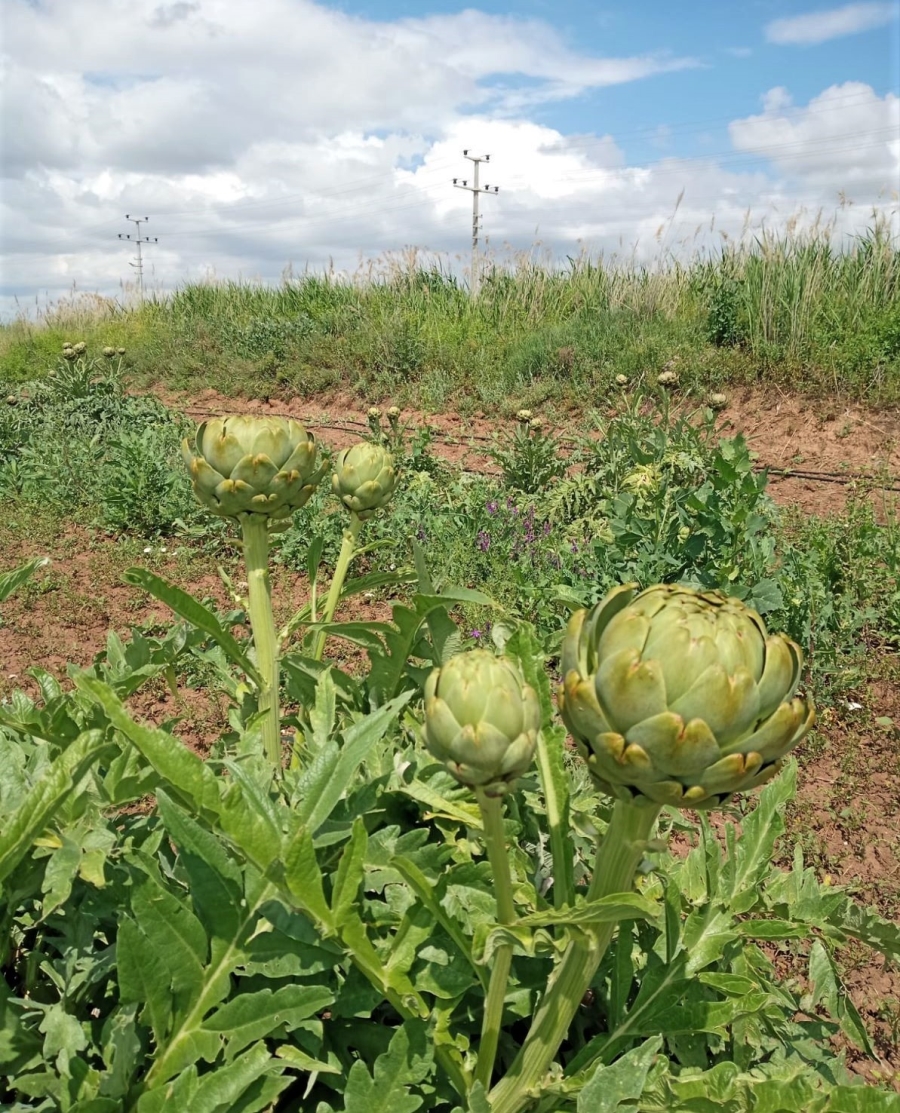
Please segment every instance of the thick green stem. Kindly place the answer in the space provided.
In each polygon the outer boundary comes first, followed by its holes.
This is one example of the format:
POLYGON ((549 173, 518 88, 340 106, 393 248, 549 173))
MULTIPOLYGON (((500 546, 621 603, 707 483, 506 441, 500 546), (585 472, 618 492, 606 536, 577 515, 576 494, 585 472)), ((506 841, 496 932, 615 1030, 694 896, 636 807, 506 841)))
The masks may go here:
MULTIPOLYGON (((532 1021, 531 1028, 513 1065, 489 1095, 492 1113, 518 1113, 526 1107, 557 1054, 613 935, 616 925, 603 923, 586 930, 570 942, 548 985, 532 1021)), ((629 890, 660 809, 654 806, 642 806, 616 801, 609 827, 598 849, 592 882, 587 895, 588 902, 629 890)))
MULTIPOLYGON (((323 623, 331 622, 335 613, 346 576, 355 551, 357 538, 363 522, 355 512, 351 512, 350 526, 344 533, 342 545, 327 599, 322 619, 323 623)), ((326 635, 323 630, 317 637, 313 656, 315 660, 321 660, 324 650, 326 635)))
POLYGON ((262 514, 246 513, 241 515, 245 564, 247 572, 250 617, 258 668, 264 685, 259 694, 259 709, 266 713, 263 728, 264 751, 273 768, 278 769, 281 764, 281 749, 279 703, 279 673, 277 644, 271 600, 271 588, 268 566, 269 542, 266 517, 262 514))
MULTIPOLYGON (((502 924, 513 924, 515 916, 511 877, 503 823, 502 803, 500 798, 487 796, 478 788, 476 794, 482 817, 484 837, 492 872, 496 898, 498 922, 502 924)), ((503 1009, 512 959, 513 945, 501 944, 495 951, 483 1021, 475 1077, 487 1089, 490 1084, 501 1030, 503 1009)))

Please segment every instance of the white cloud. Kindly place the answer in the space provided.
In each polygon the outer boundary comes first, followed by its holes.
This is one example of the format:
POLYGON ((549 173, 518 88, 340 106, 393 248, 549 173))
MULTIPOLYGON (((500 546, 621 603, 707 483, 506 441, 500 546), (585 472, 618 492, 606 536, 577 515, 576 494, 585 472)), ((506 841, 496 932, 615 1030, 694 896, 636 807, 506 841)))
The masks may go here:
POLYGON ((831 184, 850 194, 858 192, 865 196, 888 195, 900 185, 900 98, 890 92, 880 99, 868 85, 856 81, 829 87, 803 107, 793 107, 789 93, 781 87, 770 90, 763 99, 764 109, 762 114, 734 121, 728 127, 735 149, 766 158, 787 178, 814 188, 826 188, 831 184))
POLYGON ((859 202, 875 199, 894 163, 883 153, 840 149, 841 130, 858 135, 894 122, 897 97, 878 98, 867 85, 828 90, 805 108, 793 108, 784 89, 768 93, 762 114, 732 124, 733 151, 695 161, 668 158, 643 166, 629 165, 614 135, 564 135, 529 118, 536 104, 692 66, 693 60, 666 55, 597 59, 569 45, 548 24, 473 11, 387 22, 358 19, 307 0, 175 0, 41 0, 8 0, 4 15, 4 163, 0 216, 5 252, 0 307, 10 311, 12 296, 60 295, 73 285, 113 293, 132 276, 128 248, 117 241, 127 211, 151 215, 147 233, 160 238, 146 253, 149 284, 167 288, 208 274, 278 281, 285 265, 354 269, 358 260, 416 245, 466 261, 472 196, 450 185, 471 171, 460 150, 477 147, 493 154, 482 180, 502 186, 499 195, 483 201, 485 235, 495 249, 529 250, 537 237, 559 255, 576 253, 580 245, 608 250, 636 248, 643 259, 658 253, 660 227, 668 247, 714 228, 739 235, 747 210, 789 216, 801 202, 831 209, 841 188, 855 190, 859 202), (765 172, 755 154, 761 150, 777 173, 765 172), (812 153, 805 161, 792 158, 805 143, 812 153), (686 195, 673 221, 673 202, 683 189, 686 195))
POLYGON ((781 45, 812 45, 874 29, 885 25, 897 18, 898 8, 894 2, 863 2, 849 4, 838 8, 810 12, 797 16, 774 20, 765 27, 765 34, 768 41, 781 45))

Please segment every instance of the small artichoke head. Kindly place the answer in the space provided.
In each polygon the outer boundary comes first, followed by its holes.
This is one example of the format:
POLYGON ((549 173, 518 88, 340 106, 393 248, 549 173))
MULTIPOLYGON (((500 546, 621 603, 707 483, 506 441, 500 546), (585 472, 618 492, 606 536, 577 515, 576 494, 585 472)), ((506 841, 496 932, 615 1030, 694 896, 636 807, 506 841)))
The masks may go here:
POLYGON ((429 752, 445 765, 458 782, 473 788, 480 788, 489 796, 501 796, 507 793, 532 762, 541 723, 541 713, 537 694, 524 680, 516 664, 508 658, 496 656, 486 649, 473 649, 454 656, 429 676, 425 686, 425 713, 423 736, 429 752))
POLYGON ((367 442, 361 442, 337 454, 332 477, 332 491, 346 508, 364 520, 373 516, 377 510, 389 503, 397 484, 397 476, 392 455, 383 446, 367 442))
POLYGON ((309 500, 326 468, 317 466, 317 446, 314 436, 294 419, 271 416, 239 415, 216 418, 200 425, 194 438, 182 441, 182 454, 190 474, 195 495, 206 508, 219 516, 235 518, 242 513, 258 513, 275 520, 285 519, 309 500))
POLYGON ((718 807, 735 792, 753 789, 777 775, 786 754, 807 734, 816 717, 811 699, 796 696, 803 657, 797 644, 782 635, 768 635, 760 615, 740 601, 717 592, 701 592, 676 585, 658 585, 635 595, 636 584, 617 588, 589 611, 581 610, 572 617, 563 644, 561 666, 563 681, 557 695, 561 714, 598 786, 613 797, 700 809, 718 807))

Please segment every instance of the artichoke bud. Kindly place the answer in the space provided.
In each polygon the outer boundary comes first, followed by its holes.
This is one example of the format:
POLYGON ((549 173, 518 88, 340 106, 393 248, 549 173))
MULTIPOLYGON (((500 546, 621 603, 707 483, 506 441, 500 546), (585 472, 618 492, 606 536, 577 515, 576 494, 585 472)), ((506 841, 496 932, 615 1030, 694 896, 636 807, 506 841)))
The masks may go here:
POLYGON ((578 612, 569 623, 562 650, 562 683, 557 696, 562 717, 600 789, 617 798, 701 809, 720 807, 733 793, 753 789, 777 775, 786 754, 807 734, 816 717, 811 699, 796 695, 803 657, 798 646, 783 635, 768 635, 760 615, 740 601, 717 592, 697 591, 676 585, 656 585, 635 596, 635 584, 615 589, 591 610, 578 612))
POLYGON ((532 763, 541 722, 541 712, 537 694, 524 680, 516 664, 507 657, 497 657, 488 650, 475 649, 457 655, 432 672, 425 684, 425 713, 423 736, 429 752, 462 784, 481 789, 489 796, 503 796, 532 763))
POLYGON ((337 454, 332 477, 332 491, 346 508, 364 520, 373 516, 375 512, 389 502, 396 488, 397 477, 392 456, 383 446, 366 442, 362 442, 337 454))
POLYGON ((217 418, 200 425, 194 438, 182 441, 182 454, 191 477, 195 495, 205 507, 219 516, 236 518, 241 513, 263 514, 272 522, 284 519, 307 502, 324 473, 324 468, 317 466, 317 447, 314 436, 293 419, 270 416, 239 415, 217 418))

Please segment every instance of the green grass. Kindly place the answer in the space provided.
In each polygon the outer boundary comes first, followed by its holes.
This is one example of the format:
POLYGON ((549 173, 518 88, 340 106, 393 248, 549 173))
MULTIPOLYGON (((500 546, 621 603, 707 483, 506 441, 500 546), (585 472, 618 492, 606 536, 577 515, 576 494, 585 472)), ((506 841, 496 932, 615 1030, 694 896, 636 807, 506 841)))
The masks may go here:
POLYGON ((521 405, 593 405, 612 391, 616 375, 626 374, 634 385, 652 383, 666 361, 676 358, 682 386, 700 391, 760 380, 815 394, 823 392, 883 406, 900 402, 900 243, 877 221, 867 234, 835 250, 828 229, 759 238, 747 245, 727 244, 716 256, 698 255, 687 263, 663 259, 648 268, 616 260, 572 259, 565 270, 553 271, 526 259, 509 265, 490 264, 477 301, 451 275, 410 265, 344 280, 311 275, 274 287, 234 282, 191 284, 132 308, 96 297, 66 300, 34 323, 21 319, 0 327, 0 376, 10 383, 41 377, 56 359, 63 341, 85 340, 93 353, 106 344, 125 346, 132 381, 194 391, 211 387, 235 396, 308 396, 338 389, 369 401, 387 398, 435 409, 514 411, 521 405))

